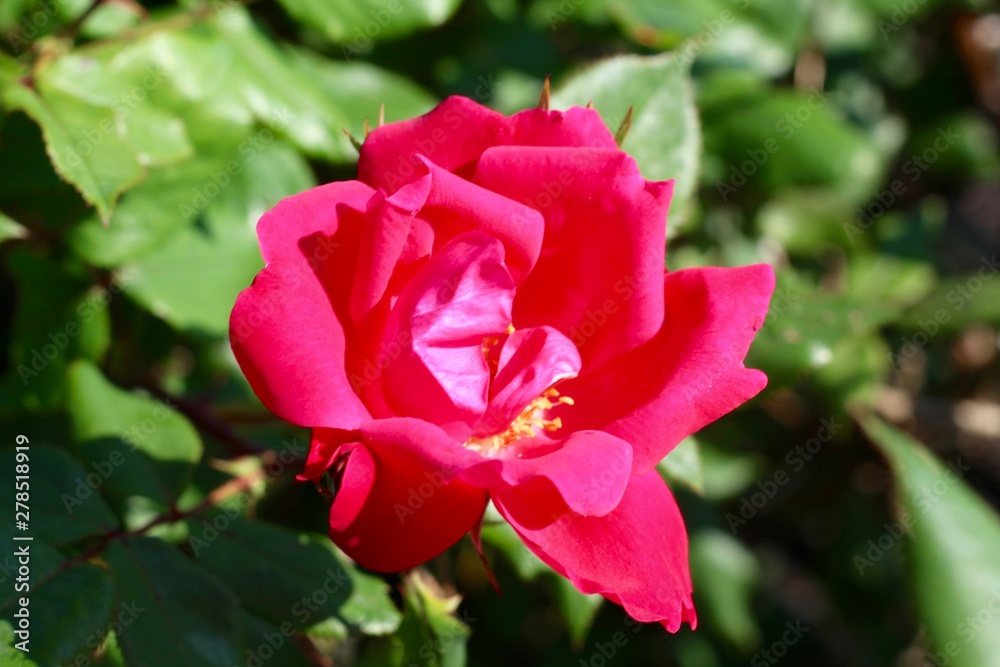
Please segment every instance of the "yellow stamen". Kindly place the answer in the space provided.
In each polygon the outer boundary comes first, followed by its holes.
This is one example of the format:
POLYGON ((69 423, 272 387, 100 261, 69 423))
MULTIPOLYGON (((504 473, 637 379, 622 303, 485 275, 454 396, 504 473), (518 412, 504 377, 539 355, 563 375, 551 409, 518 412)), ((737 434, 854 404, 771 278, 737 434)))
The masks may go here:
POLYGON ((563 427, 561 418, 546 419, 546 412, 559 405, 573 405, 574 401, 570 397, 560 396, 558 390, 550 387, 541 395, 528 404, 519 416, 501 433, 483 438, 471 438, 465 443, 466 447, 485 454, 494 454, 504 447, 523 438, 531 438, 537 436, 539 430, 554 432, 563 427))
POLYGON ((483 355, 490 369, 491 375, 495 375, 498 369, 499 363, 499 355, 492 353, 494 348, 499 345, 500 341, 498 336, 488 336, 483 338, 482 349, 483 355))

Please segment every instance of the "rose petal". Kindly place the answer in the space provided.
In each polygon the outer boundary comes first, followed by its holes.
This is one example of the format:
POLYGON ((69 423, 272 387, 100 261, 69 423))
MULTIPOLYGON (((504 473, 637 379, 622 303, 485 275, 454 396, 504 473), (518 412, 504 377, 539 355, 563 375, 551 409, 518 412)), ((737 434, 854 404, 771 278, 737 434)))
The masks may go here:
POLYGON ((635 449, 633 465, 635 473, 645 472, 667 455, 681 440, 724 415, 759 393, 766 384, 766 376, 758 370, 744 368, 743 361, 757 330, 762 326, 774 284, 773 268, 765 264, 735 268, 697 268, 668 273, 663 282, 667 313, 663 328, 652 341, 619 359, 566 382, 563 390, 577 402, 571 410, 563 410, 563 423, 569 429, 603 429, 631 443, 635 449))
POLYGON ((415 417, 467 434, 486 410, 489 386, 489 369, 482 351, 484 337, 505 330, 509 324, 514 284, 504 264, 504 249, 499 241, 481 232, 468 232, 455 238, 418 271, 400 297, 389 319, 385 341, 399 343, 404 349, 397 360, 386 368, 380 377, 383 396, 395 415, 415 417))
POLYGON ((433 249, 434 231, 425 220, 414 215, 423 205, 427 193, 418 192, 425 183, 420 181, 388 198, 382 190, 377 191, 368 202, 358 252, 357 266, 350 297, 350 312, 355 323, 361 327, 363 321, 382 299, 394 276, 401 290, 433 249))
POLYGON ((584 593, 598 593, 622 606, 629 615, 641 622, 660 622, 671 632, 676 632, 685 620, 694 628, 697 622, 692 599, 692 588, 688 564, 688 540, 683 520, 671 493, 657 473, 653 471, 631 479, 620 502, 614 510, 605 516, 587 518, 564 513, 556 522, 545 516, 552 508, 532 504, 529 499, 505 492, 494 492, 493 498, 499 511, 511 524, 531 550, 584 593))
POLYGON ((585 368, 605 362, 649 340, 659 328, 663 317, 662 279, 666 216, 673 184, 645 182, 632 158, 619 150, 576 150, 553 148, 500 148, 485 151, 472 177, 473 182, 512 199, 529 202, 545 216, 546 230, 540 260, 520 288, 513 308, 516 328, 551 325, 571 339, 580 351, 585 368))
POLYGON ((486 492, 456 479, 448 479, 422 452, 450 439, 438 428, 413 420, 393 419, 370 422, 362 427, 363 441, 340 447, 339 453, 349 453, 330 514, 330 536, 345 553, 365 567, 382 572, 400 571, 421 564, 445 551, 471 529, 482 515, 486 501, 486 492))
POLYGON ((487 148, 502 145, 592 147, 615 149, 616 142, 596 111, 576 107, 563 111, 547 111, 532 109, 507 117, 464 97, 449 97, 427 114, 414 119, 393 123, 374 129, 362 145, 358 168, 359 180, 391 193, 419 176, 418 153, 425 156, 444 169, 464 175, 487 148))
POLYGON ((502 467, 489 467, 484 464, 467 469, 460 475, 471 483, 489 485, 492 494, 507 497, 516 496, 529 506, 547 508, 549 514, 540 518, 545 524, 569 511, 580 516, 602 516, 617 508, 630 478, 633 449, 626 441, 598 431, 576 432, 563 441, 539 446, 532 451, 533 442, 527 440, 510 445, 512 454, 498 458, 502 467))
POLYGON ((535 264, 542 242, 544 223, 542 216, 534 209, 481 188, 419 157, 418 178, 388 197, 380 190, 370 201, 362 234, 357 270, 351 296, 351 314, 359 322, 382 300, 392 279, 403 286, 418 267, 417 263, 463 232, 480 230, 500 240, 504 246, 506 263, 516 284, 520 283, 535 264))
POLYGON ((258 397, 272 412, 289 421, 304 426, 325 426, 352 429, 371 417, 349 384, 345 368, 347 337, 341 322, 349 322, 347 300, 354 264, 354 251, 365 205, 373 191, 364 184, 354 181, 325 185, 286 199, 261 218, 257 229, 265 265, 250 287, 239 295, 230 318, 230 338, 235 357, 258 397))

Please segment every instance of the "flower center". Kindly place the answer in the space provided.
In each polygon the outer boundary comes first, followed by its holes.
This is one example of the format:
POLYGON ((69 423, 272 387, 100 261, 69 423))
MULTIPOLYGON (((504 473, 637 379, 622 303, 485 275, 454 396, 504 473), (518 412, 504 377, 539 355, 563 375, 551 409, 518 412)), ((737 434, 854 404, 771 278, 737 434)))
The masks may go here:
POLYGON ((531 438, 537 436, 539 431, 554 432, 562 427, 561 418, 546 419, 547 411, 561 404, 574 405, 573 399, 567 396, 560 396, 557 389, 550 387, 540 396, 531 401, 503 432, 491 436, 481 437, 472 437, 464 444, 468 448, 483 454, 495 454, 503 448, 523 438, 531 438))

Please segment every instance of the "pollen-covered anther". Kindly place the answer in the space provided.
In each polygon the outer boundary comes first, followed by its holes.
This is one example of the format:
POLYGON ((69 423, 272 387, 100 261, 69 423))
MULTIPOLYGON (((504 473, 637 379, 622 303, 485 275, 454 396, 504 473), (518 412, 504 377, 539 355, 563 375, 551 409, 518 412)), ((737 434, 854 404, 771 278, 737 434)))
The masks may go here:
POLYGON ((559 430, 563 426, 561 418, 557 417, 551 419, 547 418, 547 411, 559 405, 574 405, 573 399, 567 396, 560 396, 558 390, 550 387, 540 396, 531 401, 504 431, 498 434, 481 438, 471 438, 466 442, 465 446, 476 451, 487 453, 494 453, 502 448, 523 438, 531 438, 537 436, 539 431, 552 432, 559 430))

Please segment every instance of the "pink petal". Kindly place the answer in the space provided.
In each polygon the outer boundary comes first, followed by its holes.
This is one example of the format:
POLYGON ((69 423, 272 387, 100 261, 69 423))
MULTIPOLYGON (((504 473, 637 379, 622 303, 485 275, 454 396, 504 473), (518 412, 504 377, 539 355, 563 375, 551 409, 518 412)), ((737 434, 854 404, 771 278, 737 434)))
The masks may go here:
POLYGON ((434 232, 426 220, 415 215, 422 206, 427 193, 418 192, 424 182, 417 182, 389 198, 382 190, 377 191, 369 201, 361 234, 356 273, 350 297, 350 310, 353 320, 359 325, 383 298, 394 276, 398 284, 405 285, 433 249, 434 232))
POLYGON ((405 348, 398 360, 387 367, 381 376, 383 396, 395 415, 415 417, 468 434, 487 407, 490 374, 482 349, 484 337, 504 331, 509 324, 514 284, 504 264, 504 249, 499 241, 481 232, 468 232, 457 237, 429 260, 411 280, 395 306, 386 329, 385 340, 399 343, 405 348))
POLYGON ((501 350, 498 368, 490 389, 491 396, 488 411, 476 428, 476 434, 481 437, 503 431, 525 408, 533 400, 558 381, 577 376, 581 366, 580 356, 572 342, 556 330, 548 326, 517 330, 507 338, 501 350))
POLYGON ((619 359, 566 382, 563 391, 577 401, 573 408, 562 412, 566 429, 603 429, 631 443, 635 449, 633 467, 636 473, 645 472, 665 457, 678 442, 752 398, 765 387, 767 379, 761 371, 745 368, 743 361, 754 336, 763 323, 774 284, 773 268, 765 264, 735 268, 697 268, 668 273, 663 282, 667 314, 662 329, 653 340, 619 359))
POLYGON ((696 623, 688 561, 688 540, 683 520, 671 493, 656 471, 632 478, 618 506, 608 515, 597 517, 582 517, 566 513, 554 521, 549 515, 553 508, 530 503, 531 499, 504 492, 493 492, 493 499, 498 509, 511 524, 531 550, 584 593, 598 593, 622 606, 629 615, 641 622, 660 622, 671 632, 675 632, 685 620, 694 628, 696 623))
POLYGON ((351 312, 356 321, 361 321, 383 298, 392 279, 403 286, 422 260, 464 232, 480 230, 500 240, 504 246, 507 266, 516 283, 520 283, 535 264, 542 242, 544 223, 541 215, 534 209, 481 188, 419 157, 415 180, 387 197, 381 190, 371 199, 360 246, 357 273, 351 296, 351 312))
POLYGON ((347 305, 358 233, 363 221, 363 210, 373 190, 361 183, 353 181, 325 185, 286 199, 262 217, 256 228, 266 265, 251 286, 239 295, 230 318, 230 339, 237 361, 260 400, 274 413, 287 420, 303 426, 325 426, 352 429, 371 417, 350 385, 344 368, 348 334, 341 323, 350 322, 347 305))
POLYGON ((519 328, 550 324, 572 340, 579 349, 585 368, 607 361, 651 339, 663 320, 662 283, 666 217, 673 183, 649 183, 642 178, 633 159, 621 151, 596 149, 522 148, 492 148, 483 154, 472 177, 474 182, 514 200, 530 203, 545 216, 546 231, 539 262, 520 288, 514 305, 514 324, 519 328))
POLYGON ((617 507, 629 482, 632 464, 632 448, 627 442, 599 431, 583 431, 572 434, 564 441, 536 447, 530 439, 510 445, 512 455, 501 455, 499 468, 482 465, 464 470, 462 477, 475 484, 489 485, 492 494, 508 498, 516 497, 529 506, 547 509, 549 513, 540 518, 546 524, 568 511, 581 516, 604 516, 617 507))
POLYGON ((363 442, 341 446, 337 454, 348 456, 330 513, 330 537, 349 556, 367 568, 383 572, 400 571, 423 563, 445 551, 472 528, 482 515, 486 501, 485 492, 460 480, 447 478, 421 454, 427 445, 412 442, 427 438, 429 429, 434 429, 433 435, 448 442, 447 435, 429 424, 417 429, 410 428, 416 420, 381 420, 370 423, 363 430, 363 442))
POLYGON ((358 171, 360 180, 390 193, 419 176, 419 154, 425 156, 444 169, 455 172, 467 171, 485 150, 494 146, 567 146, 617 148, 614 139, 595 111, 575 107, 565 111, 545 111, 534 109, 506 117, 464 97, 449 97, 426 115, 410 120, 393 123, 375 129, 362 145, 358 171))
POLYGON ((545 438, 525 440, 512 444, 496 458, 487 458, 465 447, 436 425, 412 418, 391 418, 371 421, 360 427, 364 440, 372 448, 379 447, 380 451, 405 447, 414 462, 437 485, 454 480, 487 490, 504 489, 506 493, 535 499, 544 498, 544 504, 560 515, 568 509, 580 515, 599 516, 612 511, 618 504, 629 481, 631 469, 631 445, 617 438, 601 432, 579 432, 558 443, 545 438))

